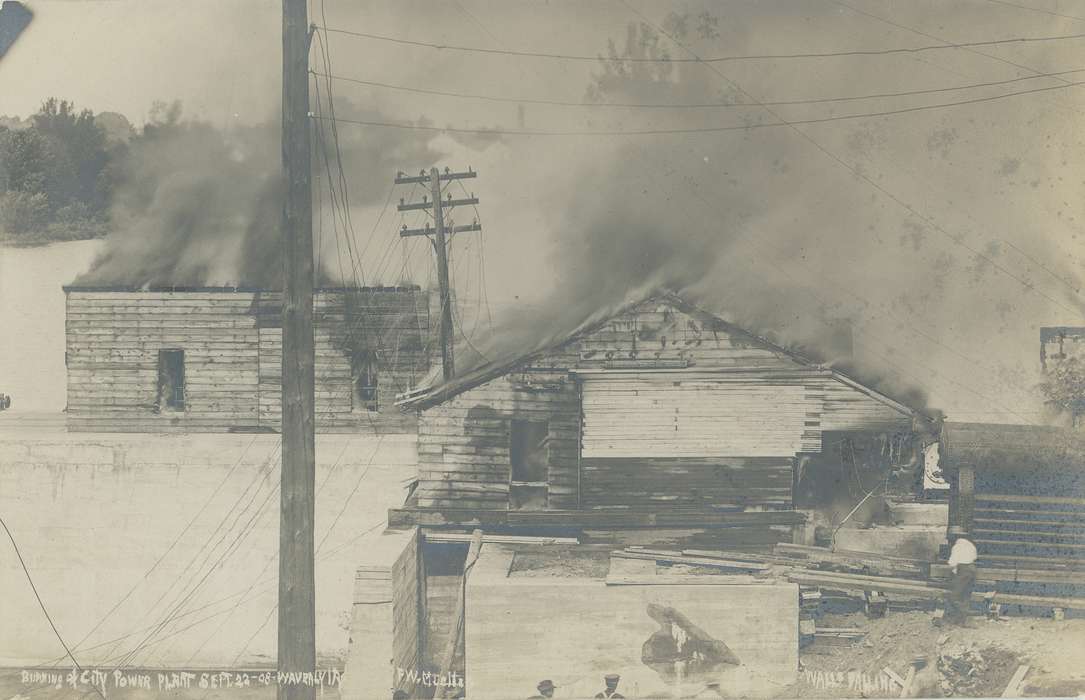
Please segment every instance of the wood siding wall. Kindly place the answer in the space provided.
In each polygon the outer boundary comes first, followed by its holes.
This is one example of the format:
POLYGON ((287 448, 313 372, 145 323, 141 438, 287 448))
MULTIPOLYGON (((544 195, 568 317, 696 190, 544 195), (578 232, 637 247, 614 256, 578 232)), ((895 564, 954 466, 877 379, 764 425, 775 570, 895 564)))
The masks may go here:
POLYGON ((666 458, 628 459, 582 458, 582 503, 583 507, 618 506, 643 507, 703 507, 731 505, 745 507, 762 506, 784 508, 790 507, 792 488, 792 459, 786 458, 744 457, 692 458, 666 458))
POLYGON ((425 575, 420 554, 419 536, 416 530, 409 543, 392 566, 393 643, 392 647, 393 672, 399 680, 395 689, 404 690, 413 698, 418 685, 413 672, 417 671, 420 676, 423 669, 425 641, 423 632, 427 615, 424 605, 426 600, 425 575), (405 672, 401 677, 397 672, 400 668, 405 672))
MULTIPOLYGON (((276 293, 226 290, 145 292, 91 291, 80 290, 67 293, 68 428, 74 431, 132 432, 181 431, 278 430, 281 419, 281 296, 276 293), (165 349, 184 350, 185 406, 183 411, 157 410, 158 352, 165 349)), ((431 350, 428 293, 409 289, 321 290, 315 297, 316 403, 317 429, 323 431, 402 431, 412 429, 414 420, 394 408, 394 394, 407 390, 428 372, 431 350), (378 412, 368 412, 354 402, 351 359, 353 350, 373 351, 378 362, 378 412)))
POLYGON ((710 457, 736 455, 756 457, 790 457, 799 452, 820 450, 820 434, 815 430, 807 431, 805 425, 813 418, 815 426, 820 403, 808 397, 807 387, 793 379, 776 379, 772 377, 686 378, 676 373, 658 374, 647 373, 638 377, 585 380, 582 388, 584 423, 582 449, 583 458, 678 457, 710 457))
POLYGON ((793 357, 706 314, 688 312, 666 302, 651 302, 640 306, 504 376, 489 381, 422 412, 419 427, 419 507, 504 508, 509 502, 508 419, 521 416, 550 421, 558 457, 551 460, 551 508, 693 506, 732 504, 788 508, 791 504, 792 460, 797 453, 820 452, 823 430, 911 430, 911 416, 818 368, 796 361, 793 357), (561 387, 524 392, 515 388, 520 377, 561 387), (572 378, 582 380, 582 396, 572 378))
POLYGON ((548 421, 550 434, 549 451, 549 507, 554 508, 575 508, 577 504, 577 465, 580 413, 579 398, 575 383, 563 372, 520 372, 504 376, 470 390, 421 414, 419 425, 419 474, 418 505, 424 507, 494 508, 503 509, 508 505, 510 476, 510 424, 513 419, 548 421))

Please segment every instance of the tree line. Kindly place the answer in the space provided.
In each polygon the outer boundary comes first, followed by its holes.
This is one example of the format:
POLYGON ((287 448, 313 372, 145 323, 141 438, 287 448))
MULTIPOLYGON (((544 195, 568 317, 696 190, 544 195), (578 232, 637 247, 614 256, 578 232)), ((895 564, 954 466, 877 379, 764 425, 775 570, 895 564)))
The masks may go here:
POLYGON ((90 109, 77 109, 72 101, 50 98, 28 119, 0 118, 0 241, 11 244, 33 244, 100 237, 106 234, 113 195, 124 175, 124 162, 130 150, 165 126, 176 125, 180 117, 180 103, 154 103, 147 125, 138 130, 122 115, 110 112, 95 114, 90 109))

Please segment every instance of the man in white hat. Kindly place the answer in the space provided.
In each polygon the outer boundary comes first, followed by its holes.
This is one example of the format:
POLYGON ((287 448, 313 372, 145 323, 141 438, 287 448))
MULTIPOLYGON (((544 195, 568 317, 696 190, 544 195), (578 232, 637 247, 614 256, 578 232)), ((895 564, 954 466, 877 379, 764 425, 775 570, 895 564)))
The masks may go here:
POLYGON ((976 578, 976 560, 978 556, 976 547, 968 538, 968 531, 960 526, 951 526, 948 530, 948 538, 952 546, 948 561, 952 574, 945 601, 945 612, 944 623, 965 626, 970 605, 972 592, 976 578))

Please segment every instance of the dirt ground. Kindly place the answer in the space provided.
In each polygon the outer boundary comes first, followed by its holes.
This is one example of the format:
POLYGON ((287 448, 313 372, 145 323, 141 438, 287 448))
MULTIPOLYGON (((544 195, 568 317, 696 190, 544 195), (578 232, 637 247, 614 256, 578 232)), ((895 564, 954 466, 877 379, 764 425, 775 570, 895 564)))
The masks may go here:
MULTIPOLYGON (((998 620, 971 618, 968 629, 935 627, 928 612, 890 612, 885 618, 869 620, 862 613, 824 616, 818 620, 818 627, 854 627, 866 632, 865 638, 855 643, 839 644, 818 640, 800 650, 800 681, 781 694, 787 697, 868 697, 887 694, 848 686, 848 671, 874 679, 886 666, 904 678, 913 659, 925 655, 929 660, 930 696, 955 697, 1000 697, 1020 664, 1030 665, 1021 695, 1032 697, 1074 697, 1085 694, 1085 619, 1062 620, 1017 617, 998 620)), ((896 685, 893 697, 901 691, 896 685)))

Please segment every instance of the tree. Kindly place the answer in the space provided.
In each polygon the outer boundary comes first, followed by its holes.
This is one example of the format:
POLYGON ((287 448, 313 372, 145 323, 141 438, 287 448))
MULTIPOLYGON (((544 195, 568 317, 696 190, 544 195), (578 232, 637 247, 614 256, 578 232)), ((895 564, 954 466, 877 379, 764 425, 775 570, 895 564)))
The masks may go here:
POLYGON ((22 235, 38 232, 40 241, 90 237, 101 234, 110 202, 113 186, 120 174, 110 163, 116 163, 126 147, 123 142, 109 140, 89 109, 77 110, 71 101, 49 98, 30 119, 28 126, 0 129, 0 223, 6 233, 22 235))
POLYGON ((1085 412, 1085 360, 1077 357, 1070 357, 1050 365, 1046 372, 1047 380, 1040 385, 1040 389, 1049 404, 1062 411, 1069 413, 1074 427, 1078 427, 1081 417, 1085 412))
POLYGON ((75 201, 83 202, 91 212, 101 211, 107 203, 99 187, 98 177, 108 162, 105 133, 96 123, 93 113, 88 109, 76 111, 74 104, 68 101, 49 98, 32 118, 35 130, 48 140, 53 151, 48 170, 47 192, 50 200, 50 206, 54 211, 75 201))

